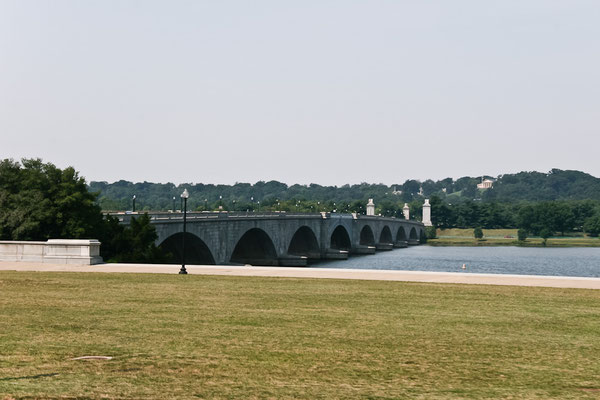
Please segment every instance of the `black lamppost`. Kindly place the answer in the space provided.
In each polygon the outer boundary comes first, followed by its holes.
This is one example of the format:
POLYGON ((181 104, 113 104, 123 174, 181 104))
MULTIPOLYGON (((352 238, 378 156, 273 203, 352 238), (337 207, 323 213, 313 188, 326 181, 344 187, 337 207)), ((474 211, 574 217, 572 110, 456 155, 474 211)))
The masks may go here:
POLYGON ((187 201, 189 194, 186 188, 180 196, 183 201, 183 225, 182 248, 182 265, 179 274, 187 274, 187 271, 185 267, 185 254, 186 254, 185 250, 186 228, 187 201))
POLYGON ((136 195, 133 195, 132 200, 132 212, 135 212, 135 209, 136 195))
POLYGON ((173 201, 173 206, 172 211, 175 212, 176 204, 176 198, 174 195, 172 199, 173 201))

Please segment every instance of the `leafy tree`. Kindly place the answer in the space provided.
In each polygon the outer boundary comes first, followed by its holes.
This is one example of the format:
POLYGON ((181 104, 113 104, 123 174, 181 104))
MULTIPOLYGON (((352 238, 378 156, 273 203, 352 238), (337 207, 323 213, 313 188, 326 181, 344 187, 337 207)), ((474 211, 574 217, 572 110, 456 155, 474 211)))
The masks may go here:
POLYGON ((429 226, 431 227, 427 227, 425 231, 426 237, 428 239, 436 239, 437 237, 437 228, 434 226, 429 226))
POLYGON ((547 240, 548 238, 552 236, 552 232, 549 228, 545 227, 540 231, 540 236, 543 240, 543 245, 546 246, 547 240))
POLYGON ((52 238, 98 238, 101 242, 101 254, 105 260, 113 260, 135 262, 160 262, 166 258, 153 244, 156 239, 156 233, 147 216, 132 220, 131 226, 127 227, 120 225, 117 219, 110 217, 104 218, 97 202, 97 194, 89 192, 84 179, 71 166, 62 170, 50 163, 44 163, 39 159, 23 159, 20 163, 8 159, 0 161, 0 239, 9 240, 38 240, 42 241, 52 238))
POLYGON ((593 237, 598 237, 600 234, 600 214, 597 214, 593 216, 586 219, 584 226, 584 231, 588 234, 593 237))
POLYGON ((484 235, 482 229, 480 227, 476 227, 473 232, 475 238, 480 239, 482 239, 484 235))
MULTIPOLYGON (((157 237, 155 229, 151 224, 149 215, 146 213, 136 218, 132 216, 130 225, 126 226, 118 225, 118 229, 114 224, 112 228, 114 236, 108 242, 113 254, 107 261, 112 262, 141 263, 166 263, 171 259, 169 255, 155 245, 157 237)), ((110 223, 115 224, 113 219, 110 223)))
POLYGON ((521 228, 517 230, 518 240, 522 242, 526 240, 527 238, 527 234, 528 234, 527 230, 521 228))
POLYGON ((96 237, 96 228, 101 225, 103 219, 100 208, 96 203, 96 196, 88 191, 85 181, 71 166, 63 170, 49 163, 44 163, 39 159, 23 159, 20 163, 10 160, 0 161, 0 238, 7 240, 46 240, 50 238, 89 238, 96 237))

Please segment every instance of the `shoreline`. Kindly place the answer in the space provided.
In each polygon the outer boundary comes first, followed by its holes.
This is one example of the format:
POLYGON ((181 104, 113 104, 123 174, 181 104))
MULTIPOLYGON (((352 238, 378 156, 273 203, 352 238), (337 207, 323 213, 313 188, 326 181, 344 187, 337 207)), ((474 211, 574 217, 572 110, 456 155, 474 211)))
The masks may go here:
MULTIPOLYGON (((230 266, 221 266, 191 265, 186 267, 190 275, 207 275, 251 277, 295 278, 328 279, 370 280, 424 283, 471 284, 542 287, 584 289, 600 289, 600 278, 586 277, 498 274, 458 272, 444 272, 422 271, 389 270, 346 269, 299 267, 230 266)), ((66 265, 17 262, 0 262, 0 271, 37 272, 85 272, 108 273, 150 273, 177 274, 181 266, 174 264, 124 264, 66 265)))
POLYGON ((428 239, 426 244, 435 247, 492 247, 496 246, 503 247, 507 246, 520 247, 537 247, 542 248, 546 247, 565 248, 595 248, 600 247, 600 240, 595 240, 583 239, 579 242, 575 239, 553 239, 549 238, 545 246, 541 239, 529 239, 524 242, 519 241, 515 239, 491 238, 480 240, 472 238, 458 238, 446 238, 428 239))

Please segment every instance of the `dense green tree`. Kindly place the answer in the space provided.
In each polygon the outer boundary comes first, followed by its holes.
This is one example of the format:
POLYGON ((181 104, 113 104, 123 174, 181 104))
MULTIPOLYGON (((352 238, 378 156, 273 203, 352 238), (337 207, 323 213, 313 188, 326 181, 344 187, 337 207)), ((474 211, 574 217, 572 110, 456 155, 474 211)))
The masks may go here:
POLYGON ((0 239, 9 240, 38 240, 42 241, 52 238, 98 238, 101 242, 101 255, 106 259, 134 262, 160 262, 166 258, 153 244, 156 237, 156 233, 147 216, 132 220, 131 226, 124 227, 113 217, 104 217, 97 202, 97 194, 89 192, 84 179, 71 167, 60 169, 50 163, 44 163, 39 159, 23 159, 20 163, 9 159, 0 161, 0 239))
POLYGON ((437 237, 437 228, 434 226, 430 226, 425 229, 425 234, 427 239, 436 239, 437 237))
POLYGON ((526 240, 527 239, 527 235, 528 233, 525 229, 521 228, 517 230, 518 240, 522 242, 526 240))
POLYGON ((39 159, 23 159, 20 163, 10 160, 0 161, 0 238, 7 240, 46 240, 52 238, 91 238, 96 236, 96 228, 103 222, 100 208, 96 203, 96 196, 88 191, 85 182, 71 166, 62 170, 49 163, 44 163, 39 159))
POLYGON ((482 239, 484 235, 482 230, 481 227, 476 227, 473 232, 474 237, 477 239, 482 239))
POLYGON ((597 214, 586 219, 584 226, 584 231, 588 234, 593 237, 598 237, 600 234, 600 213, 597 214))
POLYGON ((545 227, 541 229, 539 235, 543 240, 544 247, 545 245, 546 247, 547 239, 549 238, 553 235, 552 231, 547 227, 545 227))
POLYGON ((119 224, 118 227, 112 226, 112 238, 106 238, 113 254, 109 255, 108 262, 147 263, 167 263, 171 257, 161 249, 155 246, 155 242, 157 238, 156 232, 150 221, 150 217, 146 213, 138 217, 132 217, 130 225, 124 226, 119 224))

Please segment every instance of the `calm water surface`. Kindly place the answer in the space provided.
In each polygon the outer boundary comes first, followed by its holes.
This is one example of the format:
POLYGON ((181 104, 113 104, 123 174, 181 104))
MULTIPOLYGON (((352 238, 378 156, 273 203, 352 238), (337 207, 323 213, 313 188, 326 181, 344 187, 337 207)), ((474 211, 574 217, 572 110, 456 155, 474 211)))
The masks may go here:
POLYGON ((600 248, 532 248, 510 247, 436 247, 424 245, 378 253, 366 256, 355 256, 343 261, 330 261, 318 263, 313 267, 322 268, 375 269, 426 271, 513 274, 594 277, 600 277, 600 248), (463 263, 467 266, 466 270, 462 270, 463 263))

